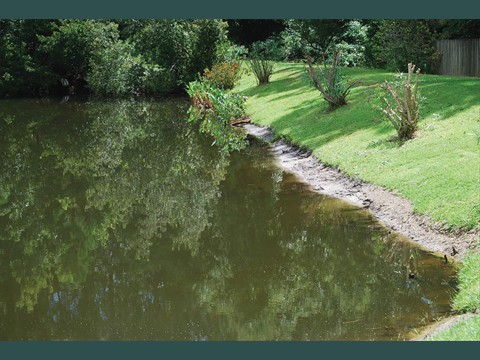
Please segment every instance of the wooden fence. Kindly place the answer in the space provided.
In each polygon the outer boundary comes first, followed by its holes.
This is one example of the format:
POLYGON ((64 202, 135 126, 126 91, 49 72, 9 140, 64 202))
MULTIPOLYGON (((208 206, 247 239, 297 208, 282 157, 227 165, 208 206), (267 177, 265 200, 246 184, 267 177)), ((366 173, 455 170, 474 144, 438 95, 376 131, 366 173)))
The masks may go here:
POLYGON ((443 40, 437 41, 437 50, 440 52, 441 56, 438 73, 442 75, 475 77, 480 77, 480 39, 469 39, 467 40, 443 40))

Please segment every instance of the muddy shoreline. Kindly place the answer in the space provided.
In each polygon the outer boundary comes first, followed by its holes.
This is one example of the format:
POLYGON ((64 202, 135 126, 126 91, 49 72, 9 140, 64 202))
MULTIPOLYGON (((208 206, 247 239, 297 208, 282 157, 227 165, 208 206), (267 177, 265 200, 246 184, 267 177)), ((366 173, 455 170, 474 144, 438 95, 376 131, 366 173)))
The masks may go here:
POLYGON ((392 192, 378 186, 350 179, 339 171, 327 166, 316 158, 308 151, 303 150, 292 144, 281 140, 275 140, 276 134, 270 129, 250 123, 238 124, 250 135, 269 143, 277 157, 278 165, 296 175, 317 192, 339 198, 369 210, 389 229, 405 236, 424 249, 435 253, 452 261, 460 261, 480 235, 480 231, 476 230, 465 232, 451 232, 443 228, 441 224, 431 221, 428 216, 415 214, 410 201, 392 192))

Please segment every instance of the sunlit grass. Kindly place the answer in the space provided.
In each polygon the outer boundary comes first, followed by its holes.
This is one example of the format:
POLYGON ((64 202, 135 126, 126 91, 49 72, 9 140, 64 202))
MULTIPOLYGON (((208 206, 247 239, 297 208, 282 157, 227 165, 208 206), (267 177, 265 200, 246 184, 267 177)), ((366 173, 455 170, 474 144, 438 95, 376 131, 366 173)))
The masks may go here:
POLYGON ((458 292, 454 300, 453 306, 455 310, 463 312, 470 311, 475 311, 476 309, 480 309, 480 252, 475 253, 471 252, 464 259, 458 276, 459 284, 458 292))
POLYGON ((440 341, 476 341, 480 340, 480 316, 477 315, 473 317, 455 324, 447 329, 432 336, 427 340, 440 341))
POLYGON ((389 122, 381 118, 380 112, 371 107, 375 100, 374 89, 385 80, 392 80, 396 75, 380 70, 354 68, 345 70, 345 74, 352 80, 361 80, 362 84, 352 90, 348 105, 329 113, 327 104, 316 89, 310 86, 303 70, 303 63, 279 63, 269 85, 257 86, 253 75, 244 75, 236 89, 249 97, 247 104, 247 111, 255 123, 272 127, 278 133, 286 136, 296 144, 308 147, 323 162, 339 168, 348 175, 392 189, 412 201, 415 211, 426 214, 450 228, 478 228, 480 217, 480 147, 479 143, 480 125, 480 79, 421 75, 419 92, 425 99, 421 105, 420 113, 422 117, 416 138, 401 145, 395 140, 395 131, 389 122))

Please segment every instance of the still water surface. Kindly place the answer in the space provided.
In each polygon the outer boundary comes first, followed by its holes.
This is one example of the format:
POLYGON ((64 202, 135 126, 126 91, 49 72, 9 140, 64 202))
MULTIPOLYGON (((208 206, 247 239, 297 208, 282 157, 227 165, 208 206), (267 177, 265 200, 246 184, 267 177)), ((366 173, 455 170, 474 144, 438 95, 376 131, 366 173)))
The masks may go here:
POLYGON ((309 187, 275 166, 274 157, 266 146, 254 141, 243 152, 226 155, 213 146, 210 138, 199 134, 181 121, 187 109, 183 100, 155 101, 68 102, 62 104, 53 100, 14 100, 0 102, 0 340, 50 339, 111 340, 392 340, 410 338, 412 330, 447 313, 455 284, 454 269, 439 259, 388 233, 368 212, 341 201, 312 192, 309 187), (408 279, 409 272, 415 273, 415 279, 408 279))

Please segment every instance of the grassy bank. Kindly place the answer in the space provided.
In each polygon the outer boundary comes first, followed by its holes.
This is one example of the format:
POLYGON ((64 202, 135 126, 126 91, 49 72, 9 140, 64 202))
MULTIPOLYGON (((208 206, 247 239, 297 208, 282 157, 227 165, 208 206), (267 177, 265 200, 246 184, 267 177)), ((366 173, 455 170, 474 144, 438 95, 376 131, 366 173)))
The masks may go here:
MULTIPOLYGON (((312 150, 314 155, 323 162, 338 168, 346 175, 379 185, 392 190, 411 201, 416 212, 429 215, 432 220, 442 224, 449 229, 480 229, 480 79, 421 75, 419 92, 425 99, 421 105, 421 118, 416 138, 401 145, 393 140, 396 134, 390 123, 382 118, 380 112, 372 107, 375 88, 385 80, 394 80, 395 74, 380 70, 362 69, 348 69, 344 72, 350 79, 362 81, 362 85, 352 90, 348 105, 329 113, 327 104, 321 97, 319 92, 310 86, 304 72, 303 64, 281 63, 277 67, 269 85, 257 86, 253 75, 244 75, 236 89, 248 97, 247 112, 256 124, 267 126, 294 143, 312 150)), ((459 275, 459 292, 454 299, 454 309, 460 312, 471 311, 480 308, 480 254, 472 254, 465 259, 459 275)), ((475 339, 480 332, 480 322, 477 317, 454 327, 439 335, 438 339, 463 340, 475 339)))
POLYGON ((462 321, 439 333, 432 336, 427 340, 436 341, 476 341, 480 340, 480 316, 477 315, 469 319, 462 321))
POLYGON ((395 134, 391 124, 381 118, 380 113, 372 108, 375 87, 386 79, 393 80, 395 74, 377 70, 355 68, 346 70, 345 74, 351 79, 363 81, 364 85, 353 88, 348 105, 328 114, 327 105, 318 91, 312 88, 305 77, 302 64, 283 63, 278 64, 270 84, 257 87, 253 75, 244 75, 236 89, 248 96, 247 111, 255 123, 271 127, 276 133, 284 135, 295 143, 308 148, 323 162, 339 168, 346 174, 396 191, 403 196, 411 200, 416 212, 429 214, 432 220, 440 222, 449 228, 479 228, 480 210, 479 180, 480 168, 479 154, 480 122, 480 79, 446 77, 429 75, 421 76, 420 91, 425 99, 422 104, 420 128, 415 139, 400 146, 392 140, 395 134))

